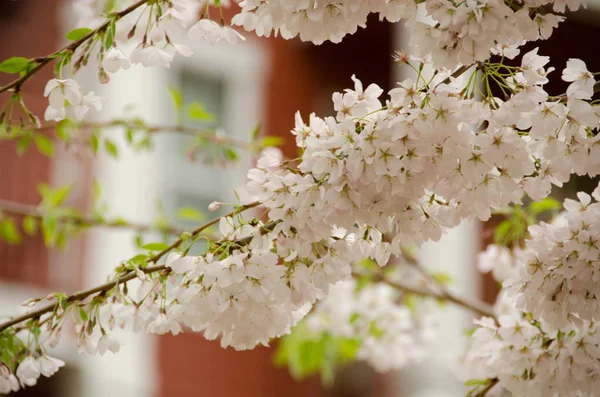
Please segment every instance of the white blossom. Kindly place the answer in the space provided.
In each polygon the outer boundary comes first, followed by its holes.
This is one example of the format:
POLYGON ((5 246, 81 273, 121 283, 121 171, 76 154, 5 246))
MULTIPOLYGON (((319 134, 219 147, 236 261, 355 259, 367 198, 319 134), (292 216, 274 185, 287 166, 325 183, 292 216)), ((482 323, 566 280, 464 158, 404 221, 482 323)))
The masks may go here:
POLYGON ((97 344, 97 351, 100 355, 104 355, 108 351, 114 353, 118 353, 120 349, 120 343, 113 335, 109 334, 103 334, 99 340, 97 344))

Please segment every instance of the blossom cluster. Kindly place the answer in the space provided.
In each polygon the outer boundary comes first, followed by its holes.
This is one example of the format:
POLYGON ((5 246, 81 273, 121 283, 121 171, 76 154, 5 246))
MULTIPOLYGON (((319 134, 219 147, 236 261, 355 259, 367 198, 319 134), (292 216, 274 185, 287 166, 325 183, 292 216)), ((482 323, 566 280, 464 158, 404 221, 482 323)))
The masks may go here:
POLYGON ((425 3, 427 13, 434 21, 416 21, 413 27, 411 41, 416 55, 422 56, 431 55, 433 62, 438 66, 453 67, 457 64, 470 64, 488 59, 491 53, 499 54, 512 59, 519 53, 518 47, 526 42, 549 38, 553 30, 565 18, 547 11, 544 6, 551 4, 556 11, 564 12, 567 5, 572 11, 581 7, 581 2, 549 1, 526 1, 518 4, 505 2, 501 0, 483 0, 456 2, 440 0, 430 0, 425 3))
POLYGON ((5 394, 18 391, 21 387, 30 386, 34 386, 37 382, 40 376, 50 377, 56 373, 65 363, 59 359, 45 355, 40 355, 36 357, 30 356, 25 357, 20 363, 14 375, 6 366, 0 363, 0 393, 5 394))
POLYGON ((345 35, 355 33, 359 27, 365 27, 369 13, 378 13, 380 19, 395 22, 405 19, 411 32, 411 42, 415 55, 432 58, 434 64, 439 67, 454 67, 458 64, 467 65, 488 59, 491 53, 499 53, 512 59, 519 53, 518 47, 526 42, 549 38, 552 32, 564 18, 547 10, 549 4, 555 12, 564 13, 567 8, 573 11, 585 5, 583 1, 541 0, 510 3, 500 0, 482 0, 458 2, 435 0, 420 2, 409 0, 328 0, 322 1, 246 0, 239 3, 243 10, 233 18, 232 23, 254 32, 259 36, 269 37, 273 32, 287 39, 299 36, 301 40, 320 44, 328 40, 335 43, 340 42, 345 35))
MULTIPOLYGON (((141 6, 118 21, 90 39, 87 45, 80 46, 70 58, 74 71, 88 64, 89 59, 93 54, 97 59, 99 80, 103 83, 110 82, 110 74, 129 68, 133 65, 169 67, 177 53, 188 58, 194 52, 184 42, 187 38, 214 44, 223 41, 235 44, 245 38, 232 28, 216 22, 208 17, 208 4, 204 8, 206 13, 201 15, 200 11, 203 7, 203 2, 192 0, 165 1, 152 2, 141 6), (94 40, 103 41, 101 48, 92 54, 94 40), (146 26, 138 26, 145 19, 149 20, 146 26), (140 18, 146 14, 148 18, 140 18)), ((50 97, 50 104, 45 115, 46 120, 60 121, 69 115, 80 121, 91 106, 99 110, 101 103, 92 93, 82 96, 77 82, 71 79, 50 79, 44 95, 50 97), (65 111, 73 108, 73 112, 65 111)), ((73 6, 78 25, 93 28, 99 28, 105 20, 104 13, 105 2, 93 0, 75 0, 73 6)), ((120 1, 121 6, 131 5, 132 1, 120 1)))
POLYGON ((600 366, 597 361, 600 356, 600 337, 595 322, 583 321, 579 325, 569 324, 559 330, 554 329, 543 322, 533 320, 530 315, 518 309, 515 300, 504 294, 499 297, 496 307, 498 322, 488 316, 475 322, 479 326, 472 335, 470 348, 464 358, 464 364, 470 378, 498 378, 500 385, 508 390, 515 396, 539 397, 556 396, 567 397, 596 396, 600 386, 600 366))
POLYGON ((241 12, 233 18, 232 23, 242 26, 247 30, 255 31, 257 35, 269 37, 272 33, 279 34, 284 38, 289 39, 299 35, 301 40, 320 44, 328 40, 335 43, 340 42, 345 35, 355 33, 359 26, 365 28, 368 14, 373 13, 379 13, 380 18, 395 22, 403 18, 407 19, 416 15, 417 7, 415 1, 397 0, 333 0, 317 1, 313 0, 303 1, 268 0, 245 0, 239 3, 242 8, 241 12))
POLYGON ((45 120, 61 121, 69 114, 77 120, 82 120, 92 107, 98 111, 101 110, 104 98, 98 97, 92 92, 82 94, 79 84, 74 79, 51 79, 45 87, 44 96, 49 98, 49 105, 45 113, 45 120))
POLYGON ((395 289, 385 283, 373 283, 359 288, 355 280, 337 282, 331 289, 327 297, 318 303, 316 307, 305 319, 309 329, 319 333, 328 333, 337 337, 358 338, 360 346, 356 357, 365 361, 377 370, 383 372, 401 368, 412 362, 420 361, 427 353, 426 344, 435 337, 436 327, 433 311, 429 310, 423 304, 412 308, 407 305, 395 289))
MULTIPOLYGON (((564 204, 565 212, 551 223, 530 226, 529 231, 530 237, 526 242, 526 247, 519 259, 520 272, 512 287, 518 297, 519 306, 532 313, 536 319, 541 319, 559 330, 570 323, 580 323, 584 320, 593 322, 600 319, 600 306, 598 302, 600 290, 597 284, 600 271, 599 251, 600 247, 600 203, 593 201, 587 193, 579 192, 577 200, 566 199, 564 204)), ((595 200, 600 200, 600 187, 592 193, 595 200)))

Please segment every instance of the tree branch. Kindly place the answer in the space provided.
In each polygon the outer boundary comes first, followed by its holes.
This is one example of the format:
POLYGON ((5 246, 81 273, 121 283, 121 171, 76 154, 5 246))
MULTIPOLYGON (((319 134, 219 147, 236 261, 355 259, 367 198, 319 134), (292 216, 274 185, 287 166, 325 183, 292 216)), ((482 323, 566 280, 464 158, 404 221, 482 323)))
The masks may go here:
POLYGON ((128 7, 118 12, 110 14, 111 18, 107 18, 104 23, 81 38, 71 43, 63 48, 52 53, 44 57, 32 59, 38 64, 34 68, 29 71, 19 78, 4 86, 0 87, 0 93, 13 89, 17 93, 23 84, 52 61, 58 57, 62 52, 73 52, 96 34, 105 30, 110 24, 113 18, 118 19, 127 15, 134 11, 141 6, 152 0, 139 0, 128 7))
MULTIPOLYGON (((116 119, 108 122, 89 122, 87 121, 68 125, 72 128, 84 130, 101 129, 115 127, 120 127, 140 131, 144 131, 151 134, 164 133, 179 133, 193 137, 205 139, 215 144, 223 144, 237 147, 243 149, 255 149, 253 143, 225 136, 218 136, 214 131, 186 126, 178 124, 172 125, 154 125, 141 123, 135 120, 120 119, 116 119)), ((40 131, 51 130, 56 128, 57 124, 46 124, 35 130, 40 131)))
MULTIPOLYGON (((120 229, 118 228, 131 229, 141 233, 146 232, 157 231, 164 232, 175 235, 181 235, 185 230, 171 226, 167 226, 140 224, 129 222, 122 220, 116 220, 108 221, 95 217, 70 214, 66 215, 60 215, 55 218, 58 223, 71 224, 82 227, 91 227, 96 226, 120 229)), ((7 214, 13 216, 26 217, 30 217, 41 221, 46 215, 39 207, 27 205, 21 203, 0 199, 0 214, 7 214)))
MULTIPOLYGON (((115 287, 133 279, 137 277, 137 273, 131 270, 130 272, 116 279, 92 288, 72 294, 65 300, 69 303, 83 300, 92 295, 103 292, 107 292, 115 287)), ((51 304, 31 312, 11 319, 0 324, 0 332, 1 332, 14 325, 33 319, 37 318, 54 310, 57 304, 51 304)), ((258 201, 250 204, 240 206, 231 212, 220 217, 215 218, 207 223, 194 230, 190 233, 190 237, 194 237, 198 235, 208 228, 218 223, 222 217, 234 216, 241 212, 259 205, 258 201)), ((147 262, 156 264, 161 258, 174 249, 178 248, 185 240, 182 236, 169 246, 160 252, 149 258, 147 262)), ((165 265, 155 265, 140 269, 143 273, 148 274, 164 271, 168 274, 171 270, 165 265)))
POLYGON ((376 280, 387 284, 394 288, 420 296, 429 297, 447 301, 467 309, 477 314, 495 319, 496 317, 491 306, 479 300, 456 296, 448 291, 440 292, 429 289, 423 289, 406 284, 402 282, 391 280, 381 274, 377 274, 375 278, 376 280))

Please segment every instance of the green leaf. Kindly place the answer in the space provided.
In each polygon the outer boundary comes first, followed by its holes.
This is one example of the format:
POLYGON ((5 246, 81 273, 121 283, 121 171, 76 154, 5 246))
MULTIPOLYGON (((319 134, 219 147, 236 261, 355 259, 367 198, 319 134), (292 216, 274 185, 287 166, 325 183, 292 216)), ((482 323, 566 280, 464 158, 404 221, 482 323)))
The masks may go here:
POLYGON ((20 72, 26 69, 30 63, 29 59, 22 57, 12 57, 0 63, 0 72, 11 74, 15 74, 20 72))
POLYGON ((225 148, 224 150, 225 156, 228 160, 232 161, 236 161, 238 160, 238 156, 236 152, 233 149, 229 148, 225 148))
POLYGON ((117 158, 118 156, 118 149, 114 142, 113 142, 109 139, 105 139, 104 144, 105 144, 105 148, 108 154, 112 156, 113 158, 117 158))
POLYGON ((215 116, 205 111, 203 104, 199 102, 194 102, 188 105, 187 112, 188 117, 193 120, 210 121, 214 120, 215 116))
POLYGON ((81 318, 84 322, 87 322, 89 318, 86 312, 83 308, 79 308, 79 314, 81 318))
POLYGON ((70 31, 65 36, 68 40, 75 41, 79 40, 84 37, 91 32, 92 32, 92 29, 84 27, 85 28, 77 28, 70 31))
POLYGON ((156 243, 149 243, 142 246, 142 248, 151 251, 162 251, 169 247, 166 243, 158 242, 154 242, 156 243))
POLYGON ((54 149, 52 140, 44 135, 39 134, 34 136, 34 138, 36 146, 40 152, 41 153, 48 157, 52 157, 53 155, 54 149))
POLYGON ((105 32, 104 33, 104 46, 105 50, 106 50, 110 49, 114 41, 114 39, 116 32, 116 27, 115 20, 113 19, 106 28, 105 32))
POLYGON ((557 200, 551 197, 547 197, 539 201, 532 202, 528 208, 529 212, 535 216, 548 211, 558 211, 561 207, 561 203, 557 200))
POLYGON ((38 224, 36 219, 30 216, 27 216, 23 218, 23 229, 26 234, 30 236, 35 235, 37 232, 38 228, 38 224))
POLYGON ((61 59, 55 63, 54 70, 54 74, 56 75, 60 75, 60 73, 63 67, 70 64, 72 57, 72 53, 70 52, 62 52, 64 53, 60 53, 60 55, 61 59))
POLYGON ((25 135, 20 138, 17 144, 16 150, 18 155, 23 155, 27 150, 32 142, 31 135, 25 135))
POLYGON ((38 188, 43 198, 43 204, 47 207, 54 208, 60 206, 65 200, 71 192, 72 187, 71 185, 67 185, 53 189, 42 183, 38 188))
POLYGON ((0 220, 0 238, 10 244, 17 244, 21 242, 21 237, 19 233, 13 220, 9 218, 4 219, 0 220))
POLYGON ((284 336, 279 342, 274 357, 274 364, 280 367, 287 366, 294 378, 301 379, 316 373, 320 373, 322 382, 326 385, 332 385, 336 368, 356 359, 361 343, 359 339, 351 338, 335 337, 327 333, 316 333, 308 329, 304 323, 300 323, 293 329, 291 334, 284 336))
POLYGON ((261 125, 259 123, 254 129, 252 133, 252 141, 256 141, 260 133, 261 129, 261 125))
POLYGON ((264 147, 277 146, 281 146, 284 142, 284 138, 277 136, 266 136, 259 142, 260 146, 264 147))
POLYGON ((139 254, 128 260, 131 262, 137 264, 143 263, 147 263, 148 255, 144 254, 139 254))
POLYGON ((491 381, 488 379, 469 379, 471 380, 467 380, 464 384, 466 386, 479 386, 486 385, 491 381))
MULTIPOLYGON (((104 12, 105 13, 109 13, 114 8, 116 4, 116 0, 109 0, 105 3, 104 12)), ((158 8, 160 8, 159 6, 158 8)))
POLYGON ((60 140, 65 141, 65 142, 70 140, 71 138, 70 126, 71 122, 67 119, 64 119, 57 123, 55 127, 56 133, 60 140))
POLYGON ((177 217, 181 219, 195 221, 200 221, 205 218, 204 217, 203 213, 196 209, 192 207, 183 207, 178 209, 177 213, 177 217))
POLYGON ((100 143, 99 135, 97 131, 94 131, 90 138, 90 147, 94 154, 97 154, 98 152, 99 147, 100 143))
POLYGON ((441 272, 434 272, 430 274, 436 282, 442 285, 446 285, 451 283, 453 280, 451 276, 445 273, 441 272))
POLYGON ((183 104, 183 97, 181 91, 175 87, 170 87, 169 90, 170 95, 173 101, 174 106, 176 110, 180 110, 182 108, 183 104))
POLYGON ((509 234, 512 224, 511 220, 507 219, 508 220, 503 220, 496 228, 494 231, 494 243, 497 244, 504 244, 509 234))
POLYGON ((97 201, 101 196, 102 192, 102 188, 100 183, 98 179, 95 178, 93 182, 93 193, 92 197, 94 201, 97 201))
POLYGON ((42 221, 42 233, 46 246, 51 246, 55 243, 56 239, 57 222, 55 218, 50 216, 45 216, 42 221))
POLYGON ((369 334, 378 339, 385 335, 385 330, 378 326, 376 321, 374 320, 369 323, 369 334))

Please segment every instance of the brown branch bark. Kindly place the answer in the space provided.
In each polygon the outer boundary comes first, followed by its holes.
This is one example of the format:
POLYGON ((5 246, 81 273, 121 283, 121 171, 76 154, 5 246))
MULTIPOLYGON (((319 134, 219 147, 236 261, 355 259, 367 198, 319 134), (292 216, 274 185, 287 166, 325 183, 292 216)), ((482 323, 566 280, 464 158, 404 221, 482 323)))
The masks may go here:
POLYGON ((444 300, 455 304, 482 316, 490 317, 495 319, 495 315, 492 307, 484 302, 470 298, 458 296, 448 291, 435 291, 431 289, 421 288, 409 285, 399 281, 394 281, 382 275, 377 275, 375 278, 376 280, 387 284, 399 290, 421 296, 444 300))
MULTIPOLYGON (((173 125, 145 124, 140 124, 133 121, 122 119, 118 119, 107 122, 89 122, 87 121, 71 125, 73 129, 89 130, 116 127, 131 128, 132 130, 145 131, 151 134, 164 133, 179 133, 193 137, 205 139, 216 144, 222 144, 234 146, 243 149, 252 149, 254 145, 250 142, 245 141, 225 136, 217 136, 214 131, 208 130, 204 130, 177 124, 173 125)), ((35 130, 42 131, 53 130, 57 124, 47 124, 35 130)))

